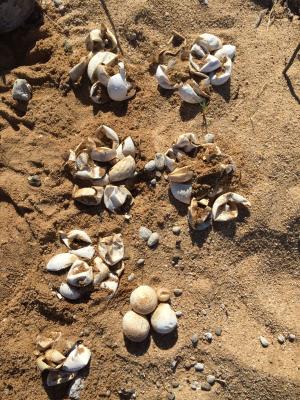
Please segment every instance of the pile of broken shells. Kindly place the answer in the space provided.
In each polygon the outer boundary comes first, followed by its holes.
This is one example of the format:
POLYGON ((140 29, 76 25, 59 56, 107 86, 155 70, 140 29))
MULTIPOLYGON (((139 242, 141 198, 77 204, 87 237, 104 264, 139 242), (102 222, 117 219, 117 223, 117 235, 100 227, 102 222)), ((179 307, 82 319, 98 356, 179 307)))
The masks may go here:
POLYGON ((150 324, 154 331, 162 335, 169 334, 177 328, 177 319, 176 314, 168 303, 170 296, 170 292, 166 289, 163 288, 156 290, 147 285, 142 285, 137 288, 131 293, 130 300, 131 310, 126 313, 123 318, 122 325, 124 336, 131 341, 139 343, 147 339, 150 332, 150 324), (148 320, 147 316, 150 316, 150 323, 148 320))
POLYGON ((71 231, 67 234, 61 231, 60 232, 61 241, 65 244, 69 251, 65 253, 61 253, 54 256, 48 261, 46 268, 48 272, 60 272, 69 268, 66 278, 66 282, 62 283, 58 290, 60 295, 69 300, 77 300, 87 293, 89 293, 100 284, 100 288, 110 292, 109 298, 113 297, 117 291, 120 277, 124 270, 124 265, 123 261, 124 253, 124 246, 121 234, 117 234, 99 239, 98 246, 98 250, 99 256, 96 255, 96 248, 92 245, 92 241, 87 233, 81 230, 76 229, 71 231), (77 247, 83 243, 85 247, 77 247))
POLYGON ((47 336, 39 335, 36 340, 37 350, 34 354, 38 355, 37 361, 37 367, 42 373, 46 371, 47 373, 46 382, 47 386, 53 386, 69 382, 75 379, 78 372, 87 366, 91 357, 91 353, 90 349, 83 345, 81 341, 74 341, 63 338, 61 332, 50 332, 47 336))
POLYGON ((236 50, 235 46, 229 44, 223 45, 221 39, 212 34, 206 33, 199 35, 195 40, 191 46, 187 46, 186 38, 175 32, 174 33, 166 48, 161 51, 156 58, 155 62, 158 64, 155 75, 158 85, 164 89, 172 90, 176 90, 183 101, 194 104, 200 104, 204 106, 210 99, 210 85, 218 86, 225 84, 230 78, 232 71, 232 60, 235 56, 236 50))
POLYGON ((236 169, 231 157, 221 152, 220 148, 214 143, 205 143, 201 144, 197 143, 196 135, 192 133, 187 133, 179 136, 177 140, 165 154, 158 153, 155 159, 148 162, 145 167, 145 171, 149 171, 149 164, 153 163, 153 168, 158 167, 158 159, 159 161, 159 170, 165 169, 169 172, 167 178, 169 182, 170 190, 175 199, 189 206, 188 211, 188 218, 191 228, 197 230, 202 230, 207 228, 212 224, 212 220, 219 222, 229 221, 238 217, 238 205, 246 206, 250 206, 250 202, 240 195, 229 191, 236 169))
POLYGON ((118 44, 116 39, 112 32, 102 23, 100 29, 93 29, 86 38, 85 42, 88 55, 82 58, 79 63, 72 68, 69 73, 70 80, 75 83, 83 76, 86 71, 91 84, 90 97, 94 103, 101 104, 107 102, 109 98, 114 101, 122 101, 130 99, 134 96, 136 91, 132 83, 127 80, 125 66, 124 62, 120 60, 120 56, 116 53, 118 49, 118 44))
POLYGON ((75 150, 71 150, 67 165, 71 171, 73 178, 84 187, 74 186, 72 197, 76 201, 88 206, 93 206, 100 205, 103 198, 105 207, 111 212, 115 212, 125 204, 132 204, 133 198, 131 194, 124 183, 135 175, 136 166, 135 157, 137 152, 134 142, 130 136, 120 143, 119 138, 114 130, 102 124, 97 131, 98 136, 102 135, 102 138, 96 139, 89 138, 79 144, 75 150), (112 144, 110 147, 106 142, 111 140, 112 144))

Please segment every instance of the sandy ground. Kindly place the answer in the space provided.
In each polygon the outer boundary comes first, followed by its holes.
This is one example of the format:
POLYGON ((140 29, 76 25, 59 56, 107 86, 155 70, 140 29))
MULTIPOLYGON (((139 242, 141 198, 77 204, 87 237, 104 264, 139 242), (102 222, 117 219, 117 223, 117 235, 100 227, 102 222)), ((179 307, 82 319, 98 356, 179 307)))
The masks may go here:
MULTIPOLYGON (((92 358, 81 400, 102 399, 109 390, 111 399, 119 398, 117 391, 123 387, 134 388, 139 399, 167 399, 168 393, 173 392, 177 399, 295 400, 300 398, 300 359, 299 340, 281 345, 277 342, 278 333, 300 335, 299 278, 299 211, 300 197, 299 174, 299 105, 282 75, 283 67, 299 41, 300 20, 291 21, 279 10, 274 24, 267 31, 267 17, 256 30, 255 23, 262 7, 258 2, 238 0, 210 0, 208 8, 197 0, 126 0, 92 1, 66 0, 64 13, 59 13, 49 0, 44 5, 45 16, 42 25, 34 18, 28 26, 0 39, 2 75, 0 113, 1 144, 0 167, 0 202, 1 247, 0 292, 1 306, 0 399, 63 399, 63 392, 46 390, 35 365, 35 337, 43 330, 57 330, 81 337, 92 350, 92 358), (209 132, 214 133, 221 149, 233 157, 241 173, 239 192, 252 202, 251 214, 224 229, 217 227, 205 233, 192 234, 188 227, 185 209, 178 209, 169 198, 167 182, 162 179, 154 190, 145 183, 136 188, 131 222, 127 223, 122 215, 109 215, 106 211, 75 206, 71 198, 72 185, 63 168, 65 154, 103 123, 113 127, 123 139, 130 134, 139 143, 144 160, 150 160, 156 151, 165 151, 179 134, 191 131, 202 137, 205 132, 200 111, 193 106, 183 106, 178 96, 161 95, 148 69, 152 54, 169 39, 172 29, 190 38, 205 31, 215 34, 237 46, 237 55, 230 85, 213 93, 207 116, 209 132), (98 291, 85 301, 72 304, 59 299, 50 291, 59 285, 61 278, 45 273, 44 268, 49 257, 63 249, 58 236, 58 229, 68 230, 76 227, 84 229, 94 238, 121 231, 126 247, 126 267, 117 297, 108 303, 98 291), (125 104, 110 103, 102 108, 93 106, 88 97, 88 81, 84 80, 79 88, 67 92, 65 84, 68 71, 85 52, 83 41, 88 31, 101 22, 114 23, 127 64, 131 62, 135 80, 140 89, 134 99, 125 104), (170 340, 155 338, 140 347, 125 346, 121 328, 122 315, 129 309, 128 301, 131 291, 140 283, 183 289, 182 297, 172 297, 172 308, 182 312, 177 335, 170 340), (26 110, 11 99, 11 88, 16 77, 26 78, 33 87, 33 97, 26 110), (137 235, 141 224, 161 233, 161 244, 154 250, 149 250, 137 235), (223 385, 215 384, 211 392, 193 391, 189 385, 193 381, 203 382, 208 373, 226 381, 223 385), (29 174, 40 174, 42 185, 38 188, 30 187, 26 181, 29 174), (189 367, 196 361, 203 362, 206 370, 202 374, 189 367), (211 344, 201 340, 203 333, 209 331, 215 335, 211 344), (261 334, 271 342, 267 350, 261 347, 258 338, 261 334), (133 47, 126 38, 135 31, 140 39, 133 47), (190 346, 193 333, 201 337, 197 349, 190 346), (174 225, 182 227, 179 239, 171 232, 174 225), (136 260, 145 257, 145 267, 136 267, 136 260), (171 361, 178 359, 177 369, 172 372, 171 361), (132 272, 137 277, 132 283, 126 279, 132 272), (223 334, 218 337, 214 333, 219 326, 223 334), (178 257, 179 263, 172 265, 173 257, 178 257)), ((288 72, 295 95, 300 96, 299 58, 288 72)))

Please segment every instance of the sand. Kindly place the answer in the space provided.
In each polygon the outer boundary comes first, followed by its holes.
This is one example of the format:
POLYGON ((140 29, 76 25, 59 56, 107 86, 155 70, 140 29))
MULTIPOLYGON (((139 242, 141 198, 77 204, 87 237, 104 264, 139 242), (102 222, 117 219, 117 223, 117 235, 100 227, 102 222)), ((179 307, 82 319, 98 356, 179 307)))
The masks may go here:
POLYGON ((1 145, 0 199, 1 249, 0 290, 1 308, 0 399, 64 399, 63 389, 50 390, 45 388, 35 365, 35 338, 41 331, 54 330, 79 337, 92 349, 92 357, 81 400, 102 399, 109 390, 111 399, 119 398, 117 391, 123 388, 134 388, 138 399, 167 399, 168 392, 174 392, 176 399, 295 400, 300 397, 299 364, 300 357, 299 340, 279 345, 277 335, 293 333, 299 339, 299 212, 300 196, 299 173, 299 108, 300 86, 298 57, 288 72, 290 88, 281 72, 298 43, 300 22, 296 16, 290 21, 282 8, 277 6, 275 22, 267 29, 268 16, 256 30, 255 23, 263 5, 258 2, 235 0, 210 0, 208 7, 197 0, 148 1, 144 0, 74 1, 64 0, 65 11, 61 14, 49 0, 43 3, 44 17, 40 22, 37 15, 23 28, 0 38, 2 76, 0 112, 1 145), (100 208, 76 207, 71 198, 72 184, 63 167, 68 150, 93 133, 100 124, 111 125, 123 139, 129 135, 139 144, 144 162, 153 158, 155 152, 164 152, 181 133, 194 132, 201 138, 206 133, 200 109, 182 103, 177 95, 162 95, 148 69, 153 54, 169 39, 173 29, 191 38, 205 31, 219 35, 225 41, 237 45, 237 55, 230 84, 213 92, 207 112, 208 132, 214 133, 219 147, 234 159, 241 174, 238 191, 252 202, 250 214, 225 227, 217 226, 203 234, 189 231, 184 207, 178 207, 169 196, 167 183, 163 178, 154 189, 142 182, 136 189, 131 221, 127 222, 122 215, 112 215, 100 208), (116 232, 122 232, 126 249, 125 271, 116 297, 108 303, 100 291, 94 291, 86 301, 73 304, 59 299, 51 292, 61 283, 61 277, 45 273, 45 265, 50 256, 63 250, 57 230, 85 229, 93 239, 116 232), (89 100, 87 78, 77 89, 67 90, 67 72, 85 54, 84 39, 89 30, 101 22, 115 26, 125 59, 139 88, 136 97, 127 103, 95 106, 89 100), (177 334, 170 339, 153 338, 142 346, 125 346, 121 328, 122 315, 129 309, 129 297, 132 290, 141 283, 183 290, 183 295, 171 299, 172 307, 181 313, 177 334), (33 88, 33 97, 26 108, 12 101, 11 90, 16 77, 28 79, 33 88), (149 249, 137 236, 141 224, 159 232, 162 240, 155 250, 149 249), (226 382, 214 385, 211 392, 193 391, 189 385, 193 381, 204 382, 207 374, 212 374, 226 382), (26 180, 30 174, 39 174, 42 183, 39 188, 31 187, 26 180), (190 366, 196 361, 205 363, 205 373, 196 372, 190 366), (191 346, 191 336, 198 333, 200 339, 197 349, 191 346), (211 344, 201 339, 208 330, 215 336, 211 344), (270 343, 268 349, 261 346, 258 337, 265 336, 270 343), (171 232, 174 225, 182 227, 179 238, 171 232), (136 267, 136 260, 145 257, 145 267, 136 267), (129 42, 132 32, 137 32, 137 43, 129 42), (177 369, 172 372, 171 361, 178 359, 177 369), (223 328, 221 337, 213 334, 218 327, 223 328), (131 283, 127 279, 132 272, 137 277, 131 283), (179 388, 171 388, 171 382, 179 382, 179 388), (179 261, 171 264, 175 256, 179 261))

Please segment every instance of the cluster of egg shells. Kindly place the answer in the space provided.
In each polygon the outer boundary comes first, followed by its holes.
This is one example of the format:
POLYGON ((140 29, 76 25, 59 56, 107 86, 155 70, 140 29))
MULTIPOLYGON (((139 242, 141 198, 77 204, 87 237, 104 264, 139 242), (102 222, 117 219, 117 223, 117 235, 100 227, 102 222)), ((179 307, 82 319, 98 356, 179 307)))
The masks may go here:
POLYGON ((94 103, 101 104, 107 101, 108 97, 114 101, 123 101, 132 98, 135 94, 135 89, 132 83, 127 80, 124 62, 120 60, 120 56, 116 53, 118 49, 118 43, 113 33, 102 23, 100 29, 94 29, 90 31, 85 41, 87 51, 89 52, 87 56, 81 58, 80 62, 73 67, 69 72, 69 76, 72 82, 77 82, 83 75, 86 71, 91 83, 90 97, 94 103))
POLYGON ((98 246, 98 250, 99 256, 95 256, 96 250, 89 235, 84 230, 75 229, 66 234, 61 230, 60 235, 61 239, 69 251, 65 253, 61 253, 54 256, 49 260, 46 266, 46 270, 52 273, 58 272, 69 269, 65 282, 62 283, 58 290, 60 295, 69 300, 79 300, 85 293, 89 292, 99 285, 101 289, 107 290, 110 293, 109 298, 113 297, 117 291, 120 277, 124 270, 124 265, 123 261, 124 253, 124 246, 121 234, 115 234, 99 239, 98 246), (83 247, 75 248, 75 242, 88 244, 83 247))
POLYGON ((90 360, 91 352, 89 348, 83 345, 81 341, 75 341, 64 338, 60 332, 50 332, 45 335, 38 335, 36 342, 37 350, 35 353, 38 357, 36 361, 38 369, 42 372, 47 371, 47 375, 46 382, 47 386, 54 386, 68 382, 74 379, 79 371, 87 366, 90 360))
POLYGON ((130 192, 123 183, 135 175, 136 167, 135 157, 137 152, 134 142, 129 135, 121 144, 117 134, 113 129, 102 124, 95 133, 102 137, 101 140, 89 138, 79 144, 75 150, 71 150, 68 162, 73 178, 89 186, 81 187, 75 184, 72 195, 74 200, 88 206, 93 206, 100 205, 103 199, 105 207, 111 212, 115 212, 125 204, 133 202, 133 198, 130 192), (111 147, 105 141, 111 141, 111 147))
POLYGON ((158 64, 155 75, 158 83, 163 89, 176 90, 183 101, 194 104, 200 104, 204 105, 210 98, 210 85, 218 86, 226 83, 230 78, 232 71, 232 61, 235 56, 236 46, 228 44, 223 45, 222 40, 218 37, 212 34, 206 33, 198 35, 190 48, 188 48, 186 39, 175 31, 166 48, 159 53, 156 60, 158 64))
POLYGON ((163 335, 168 334, 175 330, 177 326, 177 318, 175 313, 168 302, 170 298, 170 293, 166 288, 161 288, 157 290, 147 285, 142 285, 135 289, 131 294, 130 299, 130 303, 132 310, 126 312, 123 318, 122 325, 124 336, 133 342, 142 342, 148 337, 150 330, 150 323, 153 329, 156 332, 163 335), (147 316, 151 315, 149 324, 147 316))
MULTIPOLYGON (((237 218, 238 214, 238 205, 246 206, 250 206, 250 202, 242 196, 236 193, 230 192, 224 193, 224 188, 222 185, 222 180, 226 181, 230 180, 236 168, 230 157, 222 153, 219 147, 214 143, 210 143, 198 144, 195 133, 187 133, 179 136, 176 142, 169 148, 165 154, 157 154, 163 170, 165 167, 169 172, 167 177, 172 195, 179 201, 185 204, 189 205, 188 212, 188 218, 191 228, 197 230, 202 230, 208 228, 211 224, 213 220, 217 222, 225 222, 237 218), (199 196, 193 188, 193 182, 206 177, 209 177, 214 174, 218 174, 219 179, 217 179, 218 185, 208 187, 203 195, 199 196), (200 161, 197 155, 198 151, 201 157, 200 161), (205 166, 202 172, 201 163, 205 166), (189 164, 183 166, 182 163, 189 164)), ((153 160, 156 165, 158 160, 153 160)))

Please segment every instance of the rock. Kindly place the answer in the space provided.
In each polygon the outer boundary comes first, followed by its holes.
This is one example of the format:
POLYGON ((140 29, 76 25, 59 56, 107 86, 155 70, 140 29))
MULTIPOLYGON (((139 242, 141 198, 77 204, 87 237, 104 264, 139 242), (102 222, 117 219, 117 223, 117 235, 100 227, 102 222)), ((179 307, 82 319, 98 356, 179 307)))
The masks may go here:
POLYGON ((154 171, 156 167, 155 162, 154 160, 150 160, 144 167, 145 172, 152 172, 154 171))
POLYGON ((41 186, 41 181, 39 176, 37 175, 30 175, 27 179, 29 184, 32 186, 37 187, 41 186))
POLYGON ((177 288, 173 290, 175 296, 177 297, 182 295, 183 291, 182 289, 177 288))
POLYGON ((12 96, 14 100, 23 101, 23 102, 27 102, 31 99, 32 95, 32 89, 29 83, 24 79, 16 79, 13 86, 12 92, 12 96))
POLYGON ((181 232, 181 228, 178 226, 173 226, 172 231, 175 235, 179 235, 181 232))
POLYGON ((269 342, 268 341, 265 337, 261 336, 260 335, 259 339, 262 346, 262 347, 267 348, 269 346, 269 342))
POLYGON ((293 334, 289 334, 288 337, 288 339, 290 342, 294 342, 296 338, 297 337, 293 334))
POLYGON ((143 266, 145 262, 145 259, 139 258, 141 259, 138 259, 136 263, 138 267, 139 266, 143 266))
POLYGON ((214 135, 214 134, 209 133, 205 135, 204 138, 205 143, 214 143, 215 136, 214 135))
POLYGON ((165 156, 161 153, 156 153, 154 161, 155 161, 155 165, 156 169, 160 171, 164 169, 165 165, 165 156))
POLYGON ((150 237, 152 233, 153 232, 149 229, 143 226, 141 226, 139 230, 139 237, 144 240, 147 241, 150 237))
POLYGON ((126 221, 130 221, 131 217, 131 215, 130 214, 126 214, 125 213, 124 218, 126 221))
POLYGON ((211 389, 211 385, 207 382, 203 382, 205 383, 201 383, 201 390, 206 391, 210 391, 211 389))
POLYGON ((222 332, 222 328, 218 327, 217 329, 216 327, 215 333, 217 336, 221 336, 222 332))
POLYGON ((216 380, 215 376, 213 375, 208 375, 207 377, 207 381, 210 385, 214 385, 214 384, 216 380))
POLYGON ((203 363, 198 363, 200 362, 196 363, 194 367, 195 369, 195 371, 199 372, 203 372, 205 367, 203 363))
POLYGON ((128 281, 131 282, 135 279, 135 275, 136 274, 132 273, 128 276, 128 281))
POLYGON ((147 243, 150 248, 156 246, 159 242, 159 238, 160 240, 159 234, 156 232, 155 232, 151 234, 149 238, 147 243))
POLYGON ((182 317, 183 313, 182 311, 176 311, 175 313, 178 318, 182 317))
POLYGON ((154 178, 150 181, 150 185, 152 186, 156 186, 157 182, 155 178, 154 178))
POLYGON ((171 385, 172 385, 173 388, 178 388, 179 387, 179 383, 177 381, 173 381, 171 385))
POLYGON ((191 338, 191 340, 193 347, 196 347, 198 343, 199 339, 198 335, 196 334, 194 334, 191 338))
POLYGON ((192 382, 190 386, 192 390, 197 390, 198 388, 198 383, 199 382, 196 381, 192 382))
POLYGON ((285 340, 285 337, 281 334, 279 335, 278 335, 277 339, 280 344, 284 344, 285 340))
POLYGON ((206 332, 204 335, 204 339, 210 343, 211 343, 213 339, 213 334, 212 336, 211 332, 206 332))
POLYGON ((175 394, 173 393, 168 393, 167 398, 167 400, 174 400, 175 398, 175 394))
POLYGON ((76 400, 80 400, 80 393, 81 391, 84 387, 84 381, 81 377, 77 377, 72 383, 68 390, 68 395, 70 399, 76 400))

